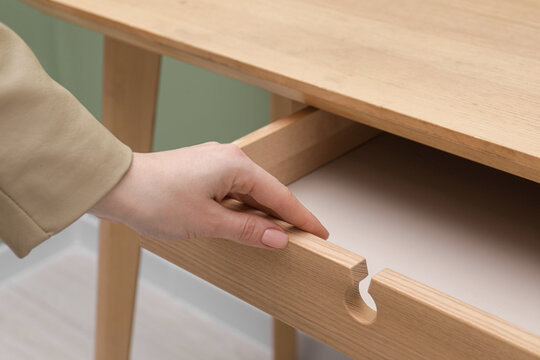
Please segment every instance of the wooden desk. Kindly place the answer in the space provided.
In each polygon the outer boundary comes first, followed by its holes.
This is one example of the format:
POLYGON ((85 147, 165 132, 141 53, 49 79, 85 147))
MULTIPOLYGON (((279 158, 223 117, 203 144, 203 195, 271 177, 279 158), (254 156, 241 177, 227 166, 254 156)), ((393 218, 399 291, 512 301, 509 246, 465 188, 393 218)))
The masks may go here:
MULTIPOLYGON (((377 134, 374 128, 389 132, 536 182, 540 180, 540 5, 526 1, 395 1, 262 1, 24 0, 43 11, 106 34, 103 121, 124 141, 138 151, 149 151, 161 53, 249 83, 285 97, 370 126, 353 127, 335 115, 310 110, 239 141, 248 154, 287 184, 377 134), (295 147, 284 141, 277 148, 267 135, 279 138, 292 136, 295 147), (323 129, 304 137, 309 129, 323 129), (255 151, 264 142, 264 152, 255 151)), ((388 270, 373 277, 371 291, 380 297, 377 320, 350 286, 366 276, 362 257, 336 246, 295 233, 284 258, 295 256, 308 264, 316 263, 332 274, 327 288, 348 295, 329 301, 327 305, 338 313, 334 320, 342 321, 338 327, 332 327, 316 307, 307 306, 303 314, 292 313, 291 304, 271 305, 261 300, 267 293, 235 288, 232 284, 240 269, 228 263, 221 286, 284 321, 318 337, 350 355, 369 358, 434 358, 433 347, 444 349, 446 358, 540 358, 540 338, 487 316, 388 270), (401 305, 408 316, 384 318, 384 308, 395 309, 401 305), (314 315, 326 328, 301 319, 314 315), (363 342, 347 336, 346 332, 365 335, 363 342), (344 302, 348 305, 345 313, 337 308, 344 302)), ((97 358, 127 358, 133 306, 126 306, 134 296, 139 250, 136 235, 119 226, 107 224, 102 227, 100 254, 100 278, 97 358)), ((216 246, 239 261, 243 257, 260 259, 270 267, 282 261, 278 252, 271 254, 251 249, 238 249, 231 243, 197 241, 170 245, 147 239, 142 245, 212 282, 219 282, 213 268, 200 268, 192 259, 212 257, 219 264, 220 254, 215 254, 216 246)), ((243 281, 271 281, 255 271, 243 281)), ((273 289, 287 299, 296 293, 283 289, 273 289)), ((275 112, 283 112, 294 103, 275 106, 275 112)), ((294 273, 285 283, 299 285, 294 273)), ((332 291, 324 296, 339 296, 332 291)))

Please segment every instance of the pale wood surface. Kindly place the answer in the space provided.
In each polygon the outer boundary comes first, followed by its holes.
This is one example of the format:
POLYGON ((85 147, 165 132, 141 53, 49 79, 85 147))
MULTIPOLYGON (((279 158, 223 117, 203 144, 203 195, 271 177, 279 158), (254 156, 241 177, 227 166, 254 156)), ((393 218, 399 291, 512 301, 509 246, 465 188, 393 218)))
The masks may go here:
MULTIPOLYGON (((89 360, 93 357, 96 277, 97 262, 94 255, 74 247, 60 255, 0 284, 0 359, 5 360, 89 360)), ((137 314, 134 325, 133 360, 176 360, 180 359, 199 360, 270 360, 270 353, 265 349, 201 314, 183 303, 168 296, 145 281, 140 282, 137 292, 137 314)))
MULTIPOLYGON (((132 148, 133 151, 146 152, 151 151, 161 56, 111 38, 105 38, 104 54, 103 122, 119 139, 132 148)), ((129 358, 132 325, 139 263, 140 247, 137 234, 126 226, 102 221, 100 228, 99 285, 98 290, 95 358, 101 360, 116 360, 129 358)))
MULTIPOLYGON (((470 3, 461 0, 448 5, 437 1, 400 3, 283 1, 271 2, 181 2, 162 0, 158 4, 135 0, 111 1, 69 0, 27 0, 39 8, 129 42, 226 74, 335 113, 539 182, 540 178, 540 127, 538 118, 540 73, 539 22, 540 8, 536 2, 508 1, 470 3)), ((357 255, 289 228, 292 244, 285 250, 272 252, 245 248, 222 240, 203 239, 176 244, 144 239, 145 247, 274 315, 357 358, 431 359, 443 356, 449 359, 477 358, 494 359, 536 359, 540 357, 540 342, 538 337, 389 270, 384 270, 373 278, 371 290, 377 304, 377 315, 362 303, 356 285, 367 274, 364 260, 357 255)))
POLYGON ((144 50, 106 36, 104 43, 103 90, 102 120, 105 126, 118 138, 136 152, 150 152, 152 147, 154 123, 161 59, 159 54, 144 50))
POLYGON ((288 184, 379 134, 378 130, 355 122, 314 108, 308 107, 297 112, 288 117, 280 119, 233 142, 240 147, 246 154, 283 183, 288 184))
MULTIPOLYGON (((273 360, 296 360, 296 330, 292 327, 281 321, 273 317, 272 327, 273 345, 273 360)), ((287 117, 305 107, 304 104, 294 101, 276 94, 270 94, 270 122, 275 121, 287 117)))
MULTIPOLYGON (((143 247, 295 327, 356 359, 490 359, 540 359, 540 337, 405 277, 387 269, 372 278, 371 292, 377 304, 377 313, 367 307, 361 298, 358 289, 359 282, 367 276, 366 262, 361 256, 279 222, 289 234, 290 243, 286 249, 275 251, 245 247, 223 239, 196 239, 178 243, 142 238, 143 247)), ((249 211, 231 200, 227 205, 238 211, 249 211)))
POLYGON ((95 338, 95 360, 128 359, 130 353, 132 329, 136 295, 140 250, 137 233, 122 225, 109 222, 101 221, 100 225, 99 262, 98 270, 99 278, 97 293, 96 331, 95 338))
MULTIPOLYGON (((358 244, 355 253, 280 223, 290 234, 290 243, 286 250, 276 251, 248 248, 220 239, 199 239, 178 243, 172 243, 142 238, 143 247, 258 307, 279 319, 321 340, 352 357, 360 359, 509 359, 540 359, 540 337, 391 270, 384 270, 374 276, 370 290, 377 305, 377 314, 367 306, 359 294, 358 283, 367 276, 366 264, 361 255, 364 244, 368 244, 370 231, 390 229, 397 238, 404 237, 403 249, 391 245, 378 256, 383 259, 400 257, 408 247, 415 247, 415 240, 395 224, 413 219, 415 214, 400 209, 392 200, 402 200, 394 194, 408 194, 415 182, 427 188, 429 196, 456 197, 454 192, 430 192, 430 181, 435 173, 456 162, 468 164, 472 172, 455 172, 452 177, 472 178, 482 182, 488 190, 497 191, 515 181, 536 190, 537 184, 505 174, 491 186, 493 178, 475 177, 475 171, 496 171, 456 158, 451 158, 448 164, 430 156, 428 148, 413 149, 411 159, 407 148, 389 147, 378 149, 377 144, 391 137, 387 135, 371 140, 342 159, 353 159, 343 171, 330 171, 330 180, 311 188, 315 196, 332 192, 335 187, 352 194, 360 181, 354 178, 348 182, 350 172, 376 185, 385 180, 380 174, 398 180, 404 175, 394 171, 403 168, 415 179, 412 184, 399 182, 385 191, 366 194, 366 204, 369 196, 378 196, 378 203, 370 203, 373 211, 379 206, 386 210, 360 226, 358 213, 334 205, 335 198, 323 197, 322 207, 338 218, 352 219, 351 223, 338 227, 346 232, 339 235, 340 242, 358 244), (354 162, 354 154, 377 149, 379 160, 371 163, 375 169, 362 169, 362 161, 354 162), (390 166, 379 158, 397 158, 397 163, 390 166), (397 208, 396 215, 383 207, 388 203, 397 208), (428 167, 423 170, 415 161, 428 167)), ((251 146, 265 148, 267 152, 245 152, 264 166, 267 153, 275 154, 275 162, 291 153, 297 166, 304 163, 295 151, 278 152, 282 143, 271 140, 276 128, 283 133, 282 138, 314 110, 308 108, 287 119, 277 121, 237 141, 247 150, 251 146)), ((534 277, 527 277, 530 266, 517 263, 518 274, 525 269, 525 279, 515 279, 513 266, 502 267, 500 262, 494 262, 499 272, 488 273, 487 278, 497 282, 497 292, 486 296, 502 298, 502 304, 519 293, 519 301, 534 301, 538 288, 534 277), (501 295, 501 279, 530 283, 525 292, 509 292, 506 298, 501 295)), ((493 250, 504 254, 507 250, 498 251, 502 244, 494 241, 479 249, 470 248, 458 253, 462 256, 439 271, 424 266, 420 259, 415 259, 425 273, 439 274, 444 286, 447 280, 442 274, 455 275, 469 257, 471 263, 481 263, 483 257, 493 250)), ((428 240, 437 240, 436 236, 455 233, 468 223, 456 223, 454 217, 442 217, 434 221, 411 224, 421 233, 428 225, 438 230, 435 236, 431 234, 428 240)), ((464 272, 457 281, 465 282, 472 278, 477 296, 482 299, 483 278, 474 272, 464 272)), ((500 210, 498 201, 512 199, 512 193, 483 204, 487 212, 500 210)), ((515 214, 509 221, 522 215, 524 224, 535 219, 535 212, 515 213, 519 206, 509 206, 515 214)), ((432 202, 420 209, 418 216, 428 218, 438 208, 432 202)), ((292 184, 293 190, 326 168, 332 168, 340 159, 292 184)), ((448 254, 439 252, 421 255, 424 259, 440 262, 448 254)), ((534 223, 521 230, 533 236, 537 233, 534 223)), ((422 202, 411 193, 402 204, 422 202)), ((535 315, 536 306, 525 307, 521 302, 521 309, 535 315)), ((240 211, 247 211, 233 201, 228 205, 240 211)), ((451 188, 453 178, 443 177, 444 183, 451 188)), ((471 216, 470 209, 466 207, 465 219, 479 219, 471 216)), ((307 135, 298 137, 300 144, 313 137, 307 135)), ((465 204, 468 199, 450 204, 454 207, 465 204)), ((355 198, 355 204, 363 204, 363 199, 355 198)), ((278 173, 283 166, 278 165, 274 171, 278 173)), ((507 314, 517 309, 506 308, 507 314)), ((402 256, 405 263, 413 261, 402 256)), ((528 260, 517 256, 516 261, 528 260)), ((312 120, 311 127, 318 127, 312 120)))
POLYGON ((273 325, 273 360, 296 360, 296 330, 292 327, 281 321, 273 317, 272 327, 273 325))
POLYGON ((331 233, 329 241, 366 258, 370 274, 375 275, 388 268, 540 335, 540 221, 540 185, 409 141, 388 135, 382 135, 290 185, 290 189, 310 210, 314 211, 331 233))
POLYGON ((307 106, 301 103, 279 95, 277 94, 270 94, 270 120, 271 122, 288 116, 300 110, 307 106))
POLYGON ((116 0, 24 0, 38 9, 138 45, 251 83, 302 102, 536 181, 540 181, 540 13, 540 5, 537 1, 515 0, 442 2, 437 0, 385 1, 329 1, 319 0, 236 1, 116 0))

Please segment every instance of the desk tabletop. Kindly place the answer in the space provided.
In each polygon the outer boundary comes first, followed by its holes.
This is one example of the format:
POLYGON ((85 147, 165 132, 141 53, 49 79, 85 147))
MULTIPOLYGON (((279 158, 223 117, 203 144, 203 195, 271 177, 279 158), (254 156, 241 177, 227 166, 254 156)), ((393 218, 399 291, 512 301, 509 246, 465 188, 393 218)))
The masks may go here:
POLYGON ((407 0, 370 1, 366 0, 275 0, 271 1, 231 0, 227 1, 211 0, 23 0, 43 11, 148 49, 204 67, 355 120, 535 181, 540 183, 540 2, 532 0, 481 0, 477 1, 407 0))

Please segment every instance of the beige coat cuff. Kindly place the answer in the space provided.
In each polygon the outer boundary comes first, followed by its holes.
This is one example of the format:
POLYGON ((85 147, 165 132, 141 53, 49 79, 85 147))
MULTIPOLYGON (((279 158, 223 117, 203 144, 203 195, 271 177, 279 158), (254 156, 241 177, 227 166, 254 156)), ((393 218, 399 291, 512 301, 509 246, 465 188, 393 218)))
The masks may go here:
POLYGON ((0 24, 0 238, 20 257, 25 256, 36 246, 74 221, 87 211, 116 185, 131 165, 132 151, 117 139, 107 130, 66 90, 51 79, 44 71, 27 45, 11 30, 0 24))

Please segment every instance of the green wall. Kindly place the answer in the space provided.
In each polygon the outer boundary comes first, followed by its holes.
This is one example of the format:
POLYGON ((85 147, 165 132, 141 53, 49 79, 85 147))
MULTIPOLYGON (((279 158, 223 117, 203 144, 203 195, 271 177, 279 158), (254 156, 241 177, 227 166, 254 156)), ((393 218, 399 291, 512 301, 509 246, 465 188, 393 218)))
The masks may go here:
MULTIPOLYGON (((229 142, 266 124, 269 119, 269 97, 266 91, 233 80, 170 58, 164 57, 162 63, 154 146, 155 151, 170 149, 212 140, 222 142, 229 142)), ((30 46, 50 76, 69 90, 99 119, 101 112, 102 61, 103 36, 91 31, 45 15, 26 5, 15 0, 0 0, 0 20, 19 34, 30 46)))

